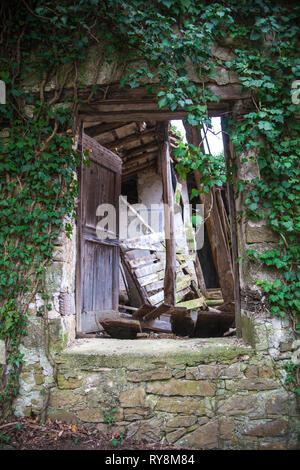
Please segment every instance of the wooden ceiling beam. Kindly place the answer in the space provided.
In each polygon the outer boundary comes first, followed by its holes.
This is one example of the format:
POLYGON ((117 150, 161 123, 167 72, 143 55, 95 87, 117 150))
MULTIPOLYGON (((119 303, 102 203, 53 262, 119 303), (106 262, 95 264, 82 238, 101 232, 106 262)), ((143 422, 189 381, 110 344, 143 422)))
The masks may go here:
POLYGON ((109 147, 116 147, 116 145, 119 149, 121 146, 125 146, 136 141, 140 141, 144 137, 149 137, 151 136, 156 137, 156 133, 153 129, 149 129, 144 131, 140 133, 136 133, 128 136, 121 139, 118 139, 106 145, 109 147))
POLYGON ((176 119, 183 119, 187 113, 183 111, 177 112, 164 111, 159 112, 155 111, 151 112, 139 111, 129 111, 131 110, 120 112, 113 112, 101 113, 101 115, 97 112, 93 112, 92 107, 88 114, 81 114, 80 119, 84 122, 90 122, 101 117, 101 120, 106 123, 121 122, 125 123, 131 121, 144 121, 148 120, 162 121, 176 119))
POLYGON ((135 157, 129 159, 124 162, 122 158, 123 164, 123 168, 129 168, 134 164, 140 162, 145 162, 154 158, 157 158, 159 148, 157 151, 150 153, 145 153, 135 157))
POLYGON ((124 158, 125 156, 126 160, 138 155, 155 151, 158 149, 158 142, 156 141, 154 141, 144 145, 140 145, 140 146, 133 149, 131 149, 124 153, 124 158))
MULTIPOLYGON (((157 102, 157 98, 156 94, 151 94, 143 87, 132 88, 129 86, 121 86, 117 83, 98 86, 98 90, 92 95, 92 101, 117 101, 115 100, 124 101, 133 100, 152 101, 157 102)), ((209 89, 222 99, 227 100, 238 100, 251 97, 250 92, 242 93, 242 84, 236 83, 231 83, 223 85, 219 85, 214 82, 205 82, 205 88, 209 89)), ((79 97, 83 100, 88 98, 91 90, 91 86, 84 89, 79 89, 78 92, 79 97)), ((73 90, 66 90, 64 94, 71 94, 73 90)), ((203 84, 198 84, 199 88, 202 88, 203 84)))
POLYGON ((139 165, 132 169, 126 172, 124 171, 121 176, 123 180, 124 180, 131 177, 139 172, 149 168, 152 168, 156 166, 156 160, 152 160, 152 161, 147 163, 143 165, 139 165))

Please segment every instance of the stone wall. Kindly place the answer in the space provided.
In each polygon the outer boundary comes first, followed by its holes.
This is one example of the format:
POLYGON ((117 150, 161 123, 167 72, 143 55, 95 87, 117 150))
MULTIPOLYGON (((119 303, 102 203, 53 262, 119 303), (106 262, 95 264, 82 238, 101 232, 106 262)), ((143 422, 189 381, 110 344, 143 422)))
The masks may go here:
POLYGON ((255 354, 253 349, 237 339, 210 339, 183 340, 125 340, 121 341, 110 339, 79 340, 56 359, 59 367, 58 386, 52 393, 48 415, 50 418, 97 428, 103 431, 123 432, 136 439, 145 439, 156 442, 168 442, 184 448, 211 449, 297 449, 297 414, 295 396, 284 387, 282 369, 275 364, 268 355, 261 353, 255 354), (105 421, 106 416, 113 418, 111 427, 105 421))
MULTIPOLYGON (((299 430, 296 395, 286 390, 284 364, 291 359, 294 336, 287 319, 274 318, 269 314, 266 300, 255 284, 258 279, 272 279, 276 274, 258 263, 240 262, 240 280, 242 307, 241 318, 243 337, 246 343, 235 339, 199 339, 175 341, 167 340, 147 340, 119 341, 111 339, 75 340, 75 295, 76 229, 75 224, 72 238, 68 240, 63 233, 56 242, 53 265, 47 270, 47 290, 53 297, 52 308, 49 313, 50 331, 50 351, 59 366, 58 385, 52 389, 48 417, 107 429, 103 409, 113 415, 112 410, 116 409, 115 431, 124 431, 136 438, 170 442, 182 447, 233 449, 288 449, 297 447, 297 425, 299 430)), ((25 362, 20 380, 20 393, 14 405, 16 416, 38 414, 43 407, 45 386, 53 383, 53 371, 46 354, 43 321, 37 314, 42 302, 38 296, 30 306, 28 333, 21 348, 25 362)), ((236 209, 243 211, 238 227, 239 256, 244 257, 246 248, 261 250, 276 245, 277 241, 263 222, 253 223, 244 217, 243 196, 239 196, 236 209)), ((99 62, 99 47, 91 49, 87 62, 80 65, 80 78, 85 85, 94 83, 95 71, 98 85, 116 82, 124 72, 117 59, 109 64, 99 62)), ((239 83, 237 75, 218 66, 214 83, 221 86, 239 83)), ((249 180, 259 174, 254 158, 239 167, 239 176, 249 180)), ((219 47, 212 50, 216 59, 229 58, 231 51, 219 47)), ((25 86, 34 92, 39 88, 35 77, 28 77, 25 86)), ((5 360, 3 342, 0 341, 0 364, 5 360)), ((47 83, 47 91, 55 89, 55 83, 47 83)), ((5 129, 1 135, 7 139, 9 130, 5 129)))
MULTIPOLYGON (((280 275, 279 271, 265 266, 258 260, 254 261, 247 256, 246 250, 254 250, 262 254, 265 250, 280 249, 277 234, 268 227, 264 219, 254 222, 247 218, 244 204, 246 193, 240 193, 235 202, 237 211, 240 215, 237 231, 239 264, 239 279, 241 299, 241 323, 242 337, 258 351, 264 351, 277 361, 283 361, 291 358, 294 344, 296 337, 291 327, 288 317, 284 318, 276 317, 270 313, 268 302, 263 290, 257 284, 258 280, 268 280, 274 282, 280 275)), ((251 179, 260 178, 260 174, 255 154, 251 151, 240 155, 236 160, 237 170, 236 180, 243 180, 251 183, 251 179)))
MULTIPOLYGON (((54 357, 66 347, 75 339, 76 331, 75 306, 75 266, 76 256, 75 252, 76 240, 76 225, 73 223, 73 234, 69 239, 63 231, 55 242, 54 257, 53 262, 46 270, 46 289, 51 298, 51 309, 48 314, 49 320, 49 353, 54 357)), ((45 324, 38 312, 43 305, 43 301, 38 294, 29 306, 27 335, 23 340, 20 350, 23 355, 24 364, 20 378, 20 386, 19 395, 14 403, 15 413, 20 416, 32 413, 39 413, 43 406, 44 400, 44 394, 40 392, 47 386, 53 383, 53 368, 47 357, 48 355, 45 349, 45 324)), ((0 340, 0 365, 5 362, 4 342, 0 340)))

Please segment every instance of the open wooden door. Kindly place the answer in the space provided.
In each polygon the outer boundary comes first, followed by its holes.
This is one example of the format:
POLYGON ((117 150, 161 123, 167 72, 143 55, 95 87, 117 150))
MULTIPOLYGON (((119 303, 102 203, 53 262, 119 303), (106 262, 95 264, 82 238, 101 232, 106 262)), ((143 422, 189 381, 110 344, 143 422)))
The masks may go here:
POLYGON ((121 168, 122 162, 119 157, 99 144, 93 139, 82 133, 82 148, 83 154, 88 154, 90 165, 82 165, 79 177, 80 198, 78 210, 78 232, 76 286, 77 331, 86 333, 99 330, 99 320, 105 311, 118 311, 119 289, 119 242, 118 238, 119 224, 118 216, 119 212, 119 199, 121 187, 121 168), (97 236, 97 224, 101 219, 97 214, 97 208, 103 204, 110 204, 115 208, 116 220, 116 232, 106 230, 108 238, 97 236))

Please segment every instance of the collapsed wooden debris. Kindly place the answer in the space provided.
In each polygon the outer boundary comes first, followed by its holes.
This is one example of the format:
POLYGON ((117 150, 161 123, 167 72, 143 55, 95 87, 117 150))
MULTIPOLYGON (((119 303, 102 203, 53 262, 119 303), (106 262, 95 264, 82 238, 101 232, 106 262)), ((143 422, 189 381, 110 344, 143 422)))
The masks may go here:
MULTIPOLYGON (((204 215, 213 258, 219 281, 220 289, 207 289, 198 255, 195 247, 179 246, 174 221, 176 204, 180 203, 185 214, 189 200, 188 187, 183 185, 172 170, 170 150, 170 132, 168 122, 157 123, 155 131, 151 126, 146 133, 146 126, 141 130, 136 123, 131 123, 128 129, 118 128, 118 150, 111 127, 107 136, 104 132, 101 142, 113 150, 121 152, 126 176, 130 176, 132 171, 131 166, 138 157, 140 165, 154 151, 157 157, 157 170, 162 176, 164 211, 164 229, 158 233, 145 221, 139 212, 121 196, 120 203, 126 205, 126 210, 140 222, 140 237, 123 239, 120 233, 118 244, 120 251, 120 272, 124 288, 119 298, 119 311, 115 310, 108 315, 96 309, 86 313, 112 337, 134 339, 140 333, 172 333, 177 336, 198 337, 231 335, 235 326, 234 317, 233 272, 230 248, 230 227, 224 203, 219 190, 213 187, 209 195, 201 194, 200 176, 195 170, 195 181, 200 194, 199 199, 204 205, 204 215), (126 151, 128 144, 130 149, 130 162, 126 151), (127 135, 130 128, 134 135, 127 135), (130 147, 134 142, 136 149, 130 147), (170 212, 166 211, 167 206, 170 212)), ((188 141, 201 145, 201 134, 186 125, 188 141)), ((191 236, 186 233, 184 239, 185 243, 191 236)), ((172 144, 176 144, 176 139, 171 138, 172 144)), ((117 308, 115 302, 111 308, 117 308)))
POLYGON ((112 337, 120 339, 132 339, 136 338, 138 333, 173 333, 175 336, 192 337, 223 336, 225 333, 232 334, 232 328, 234 324, 234 313, 224 313, 215 309, 209 308, 206 310, 192 310, 182 306, 172 306, 165 304, 155 307, 145 304, 135 310, 131 307, 123 306, 123 310, 127 308, 134 312, 132 314, 124 313, 111 313, 99 321, 104 330, 112 337))
POLYGON ((101 325, 110 336, 121 339, 135 339, 139 333, 172 333, 176 336, 187 337, 221 336, 234 326, 234 313, 222 312, 213 307, 224 304, 221 289, 205 289, 206 297, 201 293, 193 276, 188 266, 188 260, 194 261, 195 256, 185 253, 175 243, 176 269, 176 290, 175 305, 171 305, 165 302, 166 249, 164 233, 154 233, 152 229, 127 201, 123 201, 127 206, 139 219, 143 228, 143 232, 139 238, 120 240, 121 260, 121 271, 131 306, 119 305, 119 310, 124 311, 116 316, 110 316, 100 321, 101 325), (140 305, 140 307, 132 307, 131 305, 140 305))

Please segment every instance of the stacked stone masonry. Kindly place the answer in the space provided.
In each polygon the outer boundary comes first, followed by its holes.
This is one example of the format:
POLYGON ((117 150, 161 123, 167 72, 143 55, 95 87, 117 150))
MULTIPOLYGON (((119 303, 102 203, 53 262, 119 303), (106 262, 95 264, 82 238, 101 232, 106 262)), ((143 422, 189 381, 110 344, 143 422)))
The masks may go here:
MULTIPOLYGON (((244 342, 233 338, 219 338, 179 340, 150 340, 76 339, 75 302, 76 222, 72 223, 74 232, 69 240, 63 232, 58 238, 55 245, 53 264, 48 268, 46 278, 47 292, 52 295, 52 308, 49 313, 50 329, 50 352, 57 362, 58 369, 57 384, 53 377, 53 368, 46 355, 43 321, 37 314, 44 302, 37 296, 30 306, 29 312, 28 333, 21 348, 25 361, 20 379, 20 392, 14 404, 16 416, 39 414, 44 404, 46 387, 52 387, 48 412, 50 418, 118 432, 122 431, 137 439, 145 438, 151 441, 169 442, 179 447, 202 449, 299 449, 299 404, 296 396, 285 384, 285 364, 292 359, 295 337, 288 319, 275 318, 270 315, 266 299, 256 284, 258 279, 275 279, 278 274, 256 262, 249 261, 245 255, 247 249, 263 250, 277 247, 278 240, 263 221, 255 223, 245 217, 243 194, 235 201, 237 213, 242 213, 237 225, 238 253, 243 262, 239 263, 241 298, 241 329, 244 342)), ((115 83, 124 76, 124 65, 117 63, 117 59, 98 68, 97 84, 115 83)), ((87 86, 94 83, 95 69, 101 49, 92 47, 87 61, 79 66, 80 81, 87 86)), ((253 154, 243 154, 238 157, 238 178, 250 181, 260 174, 253 154)), ((238 76, 224 68, 217 66, 214 87, 218 85, 221 96, 226 84, 239 84, 238 76)), ((212 51, 215 59, 230 60, 232 53, 229 48, 215 47, 212 51)), ((24 84, 31 91, 39 91, 38 81, 33 77, 24 84)), ((0 365, 5 362, 4 344, 0 340, 0 365)), ((47 83, 46 91, 54 91, 55 81, 47 83)), ((191 65, 189 76, 200 82, 191 65)), ((243 95, 233 108, 243 108, 243 95)), ((5 129, 0 136, 7 138, 10 129, 5 129)), ((33 113, 29 105, 28 114, 33 113)))
POLYGON ((297 449, 298 426, 296 396, 284 387, 281 370, 275 366, 266 355, 254 354, 252 348, 235 339, 207 340, 152 340, 120 341, 105 339, 93 340, 77 340, 75 345, 65 350, 57 360, 59 368, 58 386, 52 393, 48 414, 50 418, 97 428, 104 431, 123 432, 136 439, 144 438, 151 441, 172 443, 179 447, 197 449, 297 449), (135 355, 132 342, 137 346, 135 355))

